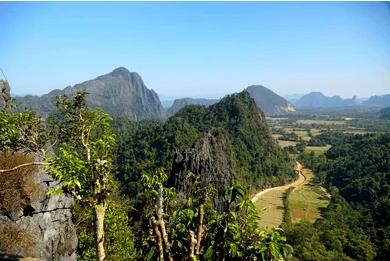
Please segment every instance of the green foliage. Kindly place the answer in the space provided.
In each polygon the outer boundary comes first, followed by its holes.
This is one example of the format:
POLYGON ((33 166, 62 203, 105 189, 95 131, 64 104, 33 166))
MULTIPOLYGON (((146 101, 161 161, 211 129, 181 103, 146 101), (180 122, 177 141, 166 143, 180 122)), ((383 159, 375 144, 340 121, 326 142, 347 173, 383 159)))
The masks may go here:
POLYGON ((292 220, 291 219, 291 214, 289 204, 289 198, 291 194, 291 193, 294 189, 294 187, 289 187, 283 194, 283 204, 284 208, 283 217, 283 226, 287 226, 287 227, 291 225, 292 220))
POLYGON ((357 135, 352 139, 345 139, 344 142, 334 146, 325 154, 328 159, 326 178, 326 183, 330 186, 336 186, 341 194, 369 223, 369 227, 365 228, 365 223, 359 225, 366 230, 376 244, 378 249, 379 258, 383 258, 390 255, 389 249, 384 247, 390 238, 385 232, 389 230, 390 218, 390 204, 389 200, 390 194, 390 134, 376 135, 369 135, 357 135))
POLYGON ((365 233, 362 228, 355 225, 363 221, 359 213, 351 208, 337 193, 333 193, 331 202, 325 212, 324 219, 317 221, 314 225, 308 222, 304 221, 287 228, 286 234, 288 241, 294 248, 294 256, 300 260, 373 260, 376 254, 375 248, 369 237, 365 233))
POLYGON ((87 201, 94 204, 98 198, 103 198, 107 196, 110 190, 112 179, 111 173, 113 168, 112 161, 112 151, 115 141, 115 137, 110 129, 110 124, 111 120, 110 116, 97 109, 92 111, 88 110, 86 107, 85 93, 77 93, 72 101, 66 97, 60 97, 57 104, 59 110, 57 115, 51 120, 51 124, 54 136, 57 143, 57 154, 50 159, 50 172, 56 179, 62 182, 57 192, 65 191, 73 194, 78 200, 87 201))
POLYGON ((322 132, 318 135, 311 138, 308 142, 308 146, 325 146, 328 144, 333 146, 342 143, 344 139, 348 138, 349 139, 353 137, 351 134, 345 134, 341 131, 333 131, 335 130, 329 131, 330 130, 322 132))
POLYGON ((288 234, 289 242, 297 249, 306 256, 296 256, 301 260, 331 260, 338 255, 343 260, 385 260, 389 254, 390 230, 389 223, 390 209, 389 205, 390 189, 389 181, 390 171, 390 134, 383 134, 351 135, 347 134, 333 133, 336 137, 324 136, 334 144, 330 150, 326 152, 325 156, 316 156, 312 153, 302 153, 299 158, 305 165, 311 167, 317 174, 317 181, 327 186, 332 196, 330 204, 323 214, 324 219, 317 221, 310 229, 308 224, 293 226, 288 234), (306 238, 306 239, 294 241, 297 236, 306 238), (302 229, 312 230, 308 234, 302 229), (317 238, 309 240, 314 234, 317 238), (315 245, 308 245, 307 241, 315 245), (316 256, 319 252, 320 257, 316 256))
POLYGON ((212 213, 208 225, 204 258, 206 260, 282 260, 287 257, 292 253, 292 247, 288 245, 281 229, 272 229, 264 228, 260 229, 257 224, 258 217, 256 209, 252 202, 246 195, 242 187, 234 185, 230 189, 228 205, 227 209, 221 213, 216 212, 212 213))
MULTIPOLYGON (((168 233, 171 244, 169 251, 169 256, 176 260, 183 260, 188 258, 189 248, 189 239, 190 231, 197 231, 199 224, 200 206, 205 205, 205 218, 204 222, 206 235, 201 242, 201 254, 195 257, 195 260, 269 260, 286 258, 292 251, 291 247, 286 243, 286 239, 283 235, 283 231, 279 230, 259 229, 257 223, 258 218, 256 209, 242 187, 234 184, 230 187, 224 210, 218 211, 214 208, 211 199, 215 191, 202 187, 198 176, 189 171, 188 178, 193 180, 192 194, 184 200, 177 195, 164 188, 163 198, 165 215, 167 221, 168 233)), ((150 232, 143 232, 136 236, 139 248, 138 253, 146 256, 148 260, 156 260, 158 252, 150 223, 148 221, 156 211, 158 188, 165 182, 165 176, 162 171, 158 170, 147 178, 144 174, 141 179, 144 183, 145 194, 148 199, 144 209, 147 218, 142 226, 147 226, 150 232)))
POLYGON ((296 150, 301 153, 305 150, 306 146, 306 142, 302 139, 299 139, 299 141, 296 145, 296 150))
MULTIPOLYGON (((107 261, 128 260, 135 260, 134 235, 129 225, 128 210, 128 202, 123 199, 117 199, 115 200, 111 200, 108 206, 104 222, 105 232, 105 239, 106 259, 107 261)), ((80 205, 76 205, 73 211, 75 220, 78 224, 79 243, 77 252, 78 256, 78 260, 87 261, 96 259, 93 223, 93 208, 86 209, 80 205)))
POLYGON ((386 108, 381 109, 379 113, 379 117, 382 119, 390 119, 390 107, 386 107, 386 108))
POLYGON ((125 184, 125 192, 130 195, 135 196, 143 190, 136 183, 143 173, 150 173, 161 166, 170 172, 175 152, 190 148, 204 132, 214 129, 220 129, 226 131, 230 145, 232 149, 229 153, 233 168, 232 172, 237 173, 237 181, 245 186, 262 187, 285 182, 294 177, 293 164, 285 151, 281 150, 271 137, 264 115, 257 107, 246 91, 238 94, 227 96, 219 102, 209 107, 190 105, 182 109, 164 123, 160 122, 128 122, 126 127, 118 123, 118 133, 126 133, 126 136, 120 136, 117 148, 118 179, 125 184))
POLYGON ((300 137, 294 132, 284 133, 284 131, 278 139, 281 140, 290 141, 294 141, 298 142, 300 139, 300 137))
POLYGON ((11 150, 22 150, 22 149, 26 152, 38 152, 42 149, 47 138, 45 134, 45 127, 43 121, 37 117, 35 113, 27 111, 25 112, 13 112, 4 108, 0 110, 0 151, 11 150))

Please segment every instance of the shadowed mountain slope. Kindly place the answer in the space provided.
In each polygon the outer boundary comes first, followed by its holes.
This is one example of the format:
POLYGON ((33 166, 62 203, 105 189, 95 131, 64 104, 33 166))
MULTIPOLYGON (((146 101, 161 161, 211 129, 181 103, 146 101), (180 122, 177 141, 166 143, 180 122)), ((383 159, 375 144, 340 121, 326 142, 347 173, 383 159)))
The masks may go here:
POLYGON ((129 72, 126 68, 120 67, 109 73, 96 78, 73 86, 69 86, 62 90, 54 90, 47 94, 40 96, 33 96, 29 95, 24 97, 16 98, 17 101, 22 108, 30 108, 43 116, 47 116, 53 111, 57 96, 62 95, 69 95, 79 91, 85 91, 89 93, 87 99, 89 107, 100 107, 106 112, 114 116, 121 116, 130 117, 134 119, 149 119, 166 118, 166 113, 162 106, 158 96, 154 91, 147 88, 139 74, 135 72, 129 72))

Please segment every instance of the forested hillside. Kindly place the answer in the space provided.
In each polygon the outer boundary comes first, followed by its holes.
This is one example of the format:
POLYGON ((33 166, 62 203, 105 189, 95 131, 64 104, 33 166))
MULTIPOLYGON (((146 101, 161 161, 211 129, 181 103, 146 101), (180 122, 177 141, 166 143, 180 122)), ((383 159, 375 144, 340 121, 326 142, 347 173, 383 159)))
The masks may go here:
POLYGON ((218 99, 214 99, 196 98, 183 98, 179 99, 175 99, 172 105, 167 111, 169 115, 173 115, 178 111, 183 108, 187 105, 203 105, 208 106, 216 103, 220 100, 218 99))
POLYGON ((379 113, 379 117, 383 119, 390 119, 390 107, 386 107, 386 108, 381 109, 379 113))
POLYGON ((236 181, 254 189, 286 182, 294 178, 293 166, 286 153, 280 149, 270 135, 264 115, 258 108, 248 93, 244 92, 226 97, 216 104, 209 107, 190 105, 181 110, 174 116, 168 119, 166 123, 158 122, 142 122, 138 123, 118 121, 118 131, 127 133, 119 135, 125 139, 120 141, 118 149, 118 161, 120 180, 124 182, 125 188, 129 193, 132 188, 131 183, 144 172, 148 172, 158 167, 163 167, 172 174, 172 163, 177 154, 193 147, 205 133, 209 133, 217 139, 223 136, 226 160, 230 163, 225 166, 229 172, 233 173, 236 181))
POLYGON ((299 159, 305 164, 316 172, 318 181, 327 187, 331 194, 331 203, 324 211, 324 219, 318 221, 313 225, 306 223, 299 223, 288 228, 287 237, 289 242, 294 246, 295 256, 302 260, 385 260, 390 254, 390 228, 389 224, 390 208, 390 134, 344 135, 337 133, 327 133, 328 137, 336 135, 332 140, 333 147, 323 156, 317 156, 313 154, 303 154, 299 159))

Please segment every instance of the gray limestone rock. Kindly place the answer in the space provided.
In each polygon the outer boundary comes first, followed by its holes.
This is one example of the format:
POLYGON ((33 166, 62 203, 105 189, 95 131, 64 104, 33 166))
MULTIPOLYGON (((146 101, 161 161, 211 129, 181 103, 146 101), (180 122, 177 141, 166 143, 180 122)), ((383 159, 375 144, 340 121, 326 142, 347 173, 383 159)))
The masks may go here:
MULTIPOLYGON (((211 130, 200 137, 193 147, 185 150, 181 152, 177 152, 173 164, 169 182, 171 186, 177 187, 178 193, 191 194, 192 186, 192 181, 186 177, 189 171, 199 175, 200 181, 203 187, 208 187, 211 189, 221 190, 222 187, 226 192, 237 175, 233 171, 234 168, 231 159, 231 151, 228 136, 224 131, 211 130)), ((223 210, 224 206, 224 199, 225 195, 223 192, 221 195, 214 197, 213 202, 217 209, 223 210)))
MULTIPOLYGON (((73 199, 65 195, 57 196, 47 196, 46 193, 49 189, 54 187, 56 183, 46 172, 42 170, 35 174, 34 178, 37 188, 40 192, 39 197, 33 201, 20 207, 10 210, 0 209, 0 226, 3 231, 6 230, 8 234, 7 238, 16 238, 16 243, 10 246, 6 239, 0 240, 0 252, 5 252, 6 254, 33 257, 42 260, 71 261, 76 260, 77 236, 75 226, 72 221, 71 207, 73 203, 73 199), (23 237, 18 238, 19 234, 23 237)), ((15 183, 15 190, 17 188, 15 183)))
POLYGON ((10 88, 8 82, 3 80, 0 80, 0 107, 3 107, 6 103, 6 101, 10 99, 10 88))

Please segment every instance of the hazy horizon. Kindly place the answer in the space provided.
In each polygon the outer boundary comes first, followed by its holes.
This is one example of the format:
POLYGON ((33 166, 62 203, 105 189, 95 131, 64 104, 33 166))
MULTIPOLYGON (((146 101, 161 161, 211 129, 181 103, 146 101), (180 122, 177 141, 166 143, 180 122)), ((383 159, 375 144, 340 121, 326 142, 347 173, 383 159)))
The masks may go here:
POLYGON ((390 3, 376 2, 273 2, 200 2, 138 3, 132 2, 100 3, 52 3, 0 2, 0 19, 3 40, 0 44, 0 65, 9 80, 14 95, 41 95, 56 89, 62 89, 110 72, 117 67, 123 66, 140 74, 148 88, 156 91, 162 100, 185 97, 219 98, 227 94, 237 92, 251 85, 263 85, 282 96, 319 91, 328 96, 338 95, 345 98, 354 96, 365 97, 390 93, 390 3))

